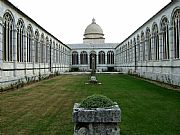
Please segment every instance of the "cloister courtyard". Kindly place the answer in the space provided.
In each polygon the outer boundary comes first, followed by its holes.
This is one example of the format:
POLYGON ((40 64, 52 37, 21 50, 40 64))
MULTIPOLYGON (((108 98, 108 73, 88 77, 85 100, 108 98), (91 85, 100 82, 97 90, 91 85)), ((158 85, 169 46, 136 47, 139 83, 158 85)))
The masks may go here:
POLYGON ((119 105, 122 111, 122 120, 119 125, 121 130, 121 135, 178 135, 180 132, 180 92, 173 90, 161 87, 155 84, 150 83, 146 81, 132 76, 121 74, 97 74, 97 79, 103 84, 99 85, 85 85, 90 75, 84 74, 78 75, 61 75, 50 79, 37 82, 19 89, 1 92, 0 95, 0 135, 28 134, 55 135, 55 134, 62 135, 72 135, 73 133, 74 124, 72 121, 72 111, 74 103, 80 102, 89 95, 96 94, 101 94, 107 96, 119 105))

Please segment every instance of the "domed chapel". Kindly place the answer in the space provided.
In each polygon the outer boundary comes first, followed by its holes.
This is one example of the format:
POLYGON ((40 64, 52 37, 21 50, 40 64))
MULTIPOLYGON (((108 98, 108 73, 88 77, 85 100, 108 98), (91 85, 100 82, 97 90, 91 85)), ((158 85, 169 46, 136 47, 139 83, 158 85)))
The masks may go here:
POLYGON ((52 74, 73 71, 91 71, 92 67, 92 57, 95 64, 95 68, 97 72, 111 72, 116 71, 122 73, 128 73, 135 74, 142 77, 167 83, 180 86, 180 0, 173 0, 154 15, 141 26, 124 40, 117 43, 106 43, 103 30, 95 19, 93 18, 89 25, 85 28, 82 43, 78 44, 66 44, 50 33, 40 25, 7 0, 0 0, 0 88, 8 86, 21 80, 24 80, 28 77, 38 79, 39 75, 46 76, 52 74))
POLYGON ((92 67, 92 58, 94 55, 95 61, 95 67, 97 71, 114 71, 114 61, 115 57, 114 53, 115 51, 115 47, 119 44, 117 43, 105 43, 105 40, 103 31, 101 27, 97 24, 95 19, 93 17, 91 24, 88 25, 85 30, 84 33, 83 43, 81 44, 68 44, 68 45, 72 50, 71 49, 72 57, 72 61, 71 70, 76 71, 90 71, 92 67))

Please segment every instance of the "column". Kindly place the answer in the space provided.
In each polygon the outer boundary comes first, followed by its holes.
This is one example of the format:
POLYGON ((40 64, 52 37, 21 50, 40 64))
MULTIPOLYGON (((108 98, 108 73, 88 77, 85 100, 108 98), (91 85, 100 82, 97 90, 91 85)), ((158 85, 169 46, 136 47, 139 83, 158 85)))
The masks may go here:
POLYGON ((162 37, 163 39, 162 35, 163 37, 162 33, 163 35, 162 31, 160 34, 159 32, 159 52, 160 50, 159 54, 160 52, 159 58, 162 62, 163 59, 163 44, 162 37))
POLYGON ((38 53, 37 51, 38 55, 38 59, 39 69, 39 76, 41 73, 41 63, 40 65, 41 61, 41 49, 42 41, 37 40, 39 41, 37 43, 38 49, 38 53))
POLYGON ((43 45, 43 51, 44 49, 43 53, 44 52, 43 58, 44 56, 43 61, 44 68, 43 66, 44 70, 44 75, 46 72, 46 54, 47 56, 46 51, 47 47, 46 49, 47 43, 46 45, 47 40, 43 45))
MULTIPOLYGON (((162 38, 163 34, 161 31, 159 34, 159 52, 160 50, 159 54, 160 52, 159 59, 161 61, 161 65, 162 65, 163 55, 163 44, 162 40, 163 36, 162 38)), ((162 77, 162 72, 163 68, 161 66, 161 70, 160 74, 162 77)), ((161 77, 161 79, 162 79, 162 78, 161 77)))
POLYGON ((145 62, 148 61, 148 50, 149 44, 147 43, 148 41, 147 37, 145 40, 144 46, 145 44, 145 62))
POLYGON ((87 52, 88 62, 88 71, 90 68, 90 53, 87 52))
POLYGON ((153 35, 151 38, 151 50, 152 60, 153 60, 157 59, 154 57, 156 56, 155 49, 155 43, 154 45, 155 40, 155 36, 153 35))
POLYGON ((155 46, 154 41, 154 36, 155 35, 151 36, 151 60, 155 60, 155 49, 154 44, 155 46))
POLYGON ((31 54, 33 66, 33 75, 35 75, 35 52, 36 54, 35 49, 35 41, 34 37, 30 37, 32 38, 31 41, 32 48, 30 49, 32 49, 31 52, 32 56, 31 54))
POLYGON ((14 70, 14 77, 18 76, 17 75, 17 31, 15 28, 13 31, 13 56, 14 70))
POLYGON ((24 43, 23 42, 24 55, 23 53, 24 59, 23 57, 24 61, 23 60, 24 63, 24 76, 26 76, 27 72, 27 55, 26 57, 27 53, 27 40, 26 31, 23 36, 24 41, 23 39, 24 43))
POLYGON ((99 56, 97 51, 96 54, 96 62, 95 60, 96 64, 95 63, 96 67, 96 71, 98 69, 99 65, 99 60, 98 62, 99 56))
POLYGON ((169 28, 169 43, 170 57, 170 61, 171 65, 170 69, 171 67, 170 72, 170 77, 172 81, 173 79, 173 66, 174 52, 175 48, 174 50, 174 30, 173 32, 174 28, 175 27, 171 26, 169 28))
POLYGON ((105 63, 107 66, 107 52, 105 52, 105 63))
POLYGON ((137 47, 135 42, 134 41, 133 50, 133 57, 132 62, 134 62, 134 70, 136 73, 137 65, 137 47))
POLYGON ((142 75, 142 70, 143 66, 142 68, 143 58, 143 46, 144 44, 142 40, 140 43, 140 52, 139 53, 140 57, 140 61, 141 63, 139 67, 140 67, 140 75, 142 75))
POLYGON ((155 35, 151 36, 151 55, 152 67, 152 71, 154 75, 154 63, 155 57, 155 53, 154 40, 154 36, 155 35))
POLYGON ((60 70, 62 73, 62 51, 60 47, 60 70))
POLYGON ((50 62, 49 60, 50 66, 50 71, 52 74, 53 69, 52 71, 52 66, 53 54, 52 56, 53 52, 52 47, 52 41, 50 45, 50 51, 49 49, 50 53, 49 55, 50 57, 50 62))
POLYGON ((174 27, 172 26, 170 26, 169 29, 169 43, 170 57, 170 61, 173 61, 174 55, 174 44, 172 43, 174 43, 173 39, 174 41, 174 32, 173 31, 174 27))
POLYGON ((2 73, 3 63, 3 52, 2 48, 3 44, 3 24, 1 20, 0 21, 0 79, 2 77, 2 73))
MULTIPOLYGON (((80 52, 78 52, 78 65, 81 65, 80 64, 80 52)), ((79 67, 80 67, 81 66, 79 66, 79 67)))

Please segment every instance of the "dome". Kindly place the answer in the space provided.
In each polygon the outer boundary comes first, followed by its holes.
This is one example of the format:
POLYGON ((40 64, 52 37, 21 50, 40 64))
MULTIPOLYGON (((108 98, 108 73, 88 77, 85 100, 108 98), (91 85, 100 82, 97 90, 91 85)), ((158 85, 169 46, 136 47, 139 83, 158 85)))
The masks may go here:
POLYGON ((86 29, 85 30, 84 34, 83 43, 88 44, 102 44, 106 41, 105 40, 102 28, 97 24, 96 23, 94 17, 92 20, 92 23, 88 25, 86 29))
POLYGON ((86 29, 85 28, 84 36, 91 34, 98 34, 103 36, 104 35, 103 32, 102 28, 97 24, 96 23, 94 17, 92 20, 92 23, 88 25, 86 29))

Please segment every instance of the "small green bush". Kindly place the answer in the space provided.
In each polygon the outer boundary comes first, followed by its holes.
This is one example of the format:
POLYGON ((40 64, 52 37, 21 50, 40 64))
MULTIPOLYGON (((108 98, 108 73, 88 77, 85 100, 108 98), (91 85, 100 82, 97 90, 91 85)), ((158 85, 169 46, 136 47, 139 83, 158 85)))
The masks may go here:
POLYGON ((94 108, 105 108, 110 107, 114 105, 114 102, 110 99, 105 96, 101 95, 93 95, 88 97, 80 103, 80 107, 83 108, 89 109, 94 108))

